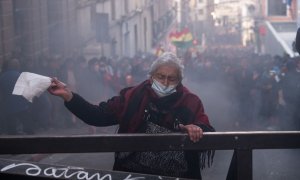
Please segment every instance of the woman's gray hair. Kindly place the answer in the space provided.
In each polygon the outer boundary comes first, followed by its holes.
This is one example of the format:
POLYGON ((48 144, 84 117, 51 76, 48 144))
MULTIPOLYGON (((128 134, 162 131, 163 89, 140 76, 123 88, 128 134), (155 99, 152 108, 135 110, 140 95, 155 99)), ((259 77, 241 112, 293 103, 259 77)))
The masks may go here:
POLYGON ((183 74, 184 64, 183 66, 182 62, 174 53, 170 52, 165 52, 157 58, 152 64, 150 68, 149 75, 150 77, 154 75, 158 68, 165 65, 169 65, 173 66, 177 68, 179 73, 179 77, 178 77, 180 81, 183 79, 183 74))

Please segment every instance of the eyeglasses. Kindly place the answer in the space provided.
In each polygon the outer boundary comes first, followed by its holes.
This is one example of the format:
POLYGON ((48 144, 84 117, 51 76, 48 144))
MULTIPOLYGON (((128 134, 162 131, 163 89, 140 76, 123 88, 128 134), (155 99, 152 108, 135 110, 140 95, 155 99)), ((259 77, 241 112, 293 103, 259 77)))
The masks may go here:
POLYGON ((154 76, 156 79, 163 82, 164 81, 167 79, 170 83, 177 83, 179 79, 177 76, 169 76, 158 73, 157 72, 154 76))

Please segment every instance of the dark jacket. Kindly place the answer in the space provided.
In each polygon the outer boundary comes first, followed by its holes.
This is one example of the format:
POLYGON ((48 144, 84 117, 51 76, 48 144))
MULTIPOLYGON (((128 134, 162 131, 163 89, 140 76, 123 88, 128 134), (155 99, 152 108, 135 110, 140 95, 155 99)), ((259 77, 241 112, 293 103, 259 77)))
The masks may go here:
POLYGON ((300 54, 300 28, 298 28, 296 36, 295 44, 295 48, 298 53, 300 54))
POLYGON ((30 105, 30 104, 23 96, 15 95, 12 94, 15 84, 21 73, 15 70, 8 70, 3 72, 2 72, 0 76, 0 93, 2 100, 3 105, 4 103, 4 112, 8 114, 18 113, 26 110, 29 109, 30 105))

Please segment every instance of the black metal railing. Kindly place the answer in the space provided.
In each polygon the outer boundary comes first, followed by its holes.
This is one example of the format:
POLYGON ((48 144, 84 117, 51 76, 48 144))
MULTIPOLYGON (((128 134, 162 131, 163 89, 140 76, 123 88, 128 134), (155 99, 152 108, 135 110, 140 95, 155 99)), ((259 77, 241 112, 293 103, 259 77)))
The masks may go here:
MULTIPOLYGON (((234 152, 228 172, 227 179, 249 180, 253 180, 252 159, 252 151, 255 149, 296 149, 300 148, 300 131, 251 131, 246 132, 211 132, 205 133, 202 139, 196 143, 191 142, 187 134, 174 133, 170 134, 118 134, 92 135, 60 136, 0 136, 0 154, 23 154, 46 153, 80 153, 103 152, 128 151, 144 151, 175 150, 234 150, 234 152)), ((4 175, 9 176, 22 174, 20 170, 15 173, 11 168, 8 175, 4 169, 0 162, 1 168, 0 177, 4 175)), ((22 175, 27 176, 24 171, 22 175)), ((151 179, 152 175, 146 178, 151 179)))

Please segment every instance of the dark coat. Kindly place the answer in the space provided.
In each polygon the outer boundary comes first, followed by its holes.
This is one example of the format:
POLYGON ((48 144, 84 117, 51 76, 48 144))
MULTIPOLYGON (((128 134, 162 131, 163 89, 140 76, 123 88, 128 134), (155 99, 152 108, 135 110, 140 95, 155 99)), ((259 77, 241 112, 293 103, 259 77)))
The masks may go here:
MULTIPOLYGON (((118 133, 143 133, 145 129, 145 115, 150 103, 153 108, 151 109, 157 109, 157 113, 154 115, 158 125, 174 131, 176 131, 176 125, 180 123, 185 125, 190 124, 198 125, 205 131, 214 131, 214 128, 210 125, 208 117, 205 113, 203 105, 199 97, 192 93, 180 83, 177 87, 176 92, 168 96, 159 98, 152 89, 150 81, 146 80, 137 86, 123 89, 118 96, 113 97, 106 102, 102 102, 98 105, 93 105, 89 103, 77 94, 73 93, 73 97, 70 102, 65 102, 66 107, 73 113, 88 124, 96 126, 106 126, 119 124, 119 129, 118 133)), ((197 156, 197 152, 189 152, 187 157, 189 172, 187 173, 189 177, 201 179, 200 170, 200 166, 203 166, 197 156)), ((116 160, 115 162, 114 169, 117 170, 122 170, 116 160)), ((150 173, 146 169, 144 173, 150 173)), ((210 158, 211 153, 208 158, 210 158)))
POLYGON ((29 103, 23 96, 15 95, 12 94, 15 84, 20 75, 20 72, 15 70, 9 70, 2 72, 2 74, 0 76, 0 92, 4 109, 4 112, 8 114, 18 113, 26 110, 29 109, 30 105, 30 101, 29 103))
POLYGON ((295 44, 295 48, 300 55, 300 28, 298 28, 296 36, 295 44))

